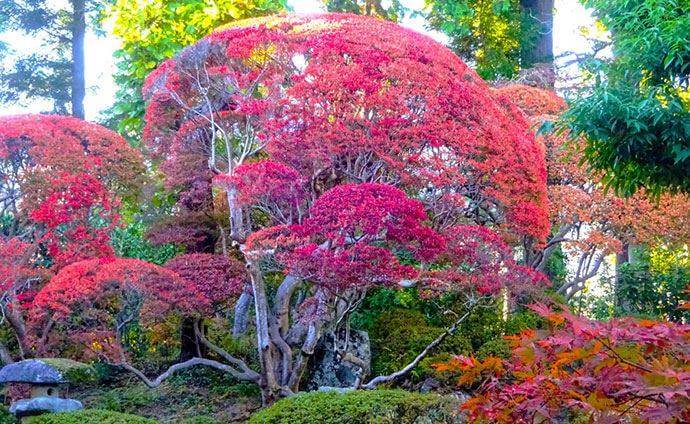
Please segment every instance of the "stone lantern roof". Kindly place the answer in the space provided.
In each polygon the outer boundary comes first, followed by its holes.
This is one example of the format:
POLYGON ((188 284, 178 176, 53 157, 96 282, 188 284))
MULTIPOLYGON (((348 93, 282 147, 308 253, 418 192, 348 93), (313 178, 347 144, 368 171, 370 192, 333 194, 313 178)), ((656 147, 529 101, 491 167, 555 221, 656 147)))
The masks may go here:
POLYGON ((68 380, 61 370, 46 361, 38 359, 28 359, 4 366, 0 371, 0 383, 20 383, 43 384, 59 384, 68 383, 68 380))
POLYGON ((87 364, 72 360, 63 358, 38 358, 36 359, 28 359, 6 365, 0 369, 0 384, 17 383, 24 383, 36 385, 59 385, 69 383, 78 383, 93 382, 97 380, 97 374, 95 369, 91 366, 87 364))

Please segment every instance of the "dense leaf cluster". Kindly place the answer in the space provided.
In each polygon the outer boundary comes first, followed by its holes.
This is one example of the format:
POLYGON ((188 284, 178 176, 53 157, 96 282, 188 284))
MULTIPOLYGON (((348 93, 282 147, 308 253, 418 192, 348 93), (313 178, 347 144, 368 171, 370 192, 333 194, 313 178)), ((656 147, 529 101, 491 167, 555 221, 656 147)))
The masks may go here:
POLYGON ((690 191, 690 96, 690 5, 686 1, 626 0, 604 1, 592 0, 583 3, 594 8, 595 14, 611 33, 612 59, 595 66, 596 81, 591 91, 576 101, 566 117, 573 131, 584 136, 586 158, 591 169, 607 172, 604 182, 621 193, 630 194, 643 186, 657 194, 664 190, 690 191))

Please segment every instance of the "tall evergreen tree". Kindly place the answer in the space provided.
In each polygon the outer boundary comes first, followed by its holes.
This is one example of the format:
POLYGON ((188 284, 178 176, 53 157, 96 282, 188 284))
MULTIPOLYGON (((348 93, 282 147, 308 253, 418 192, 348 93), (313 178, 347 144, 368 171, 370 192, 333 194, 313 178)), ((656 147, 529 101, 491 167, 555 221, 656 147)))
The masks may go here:
POLYGON ((11 63, 5 65, 0 73, 0 101, 6 103, 15 103, 24 104, 30 101, 43 100, 51 104, 48 111, 61 114, 71 114, 80 118, 84 118, 85 74, 84 44, 88 20, 92 22, 104 3, 99 0, 72 0, 64 7, 57 6, 54 2, 43 0, 0 0, 0 32, 15 31, 39 41, 33 47, 41 47, 25 53, 9 45, 7 54, 13 56, 11 63))

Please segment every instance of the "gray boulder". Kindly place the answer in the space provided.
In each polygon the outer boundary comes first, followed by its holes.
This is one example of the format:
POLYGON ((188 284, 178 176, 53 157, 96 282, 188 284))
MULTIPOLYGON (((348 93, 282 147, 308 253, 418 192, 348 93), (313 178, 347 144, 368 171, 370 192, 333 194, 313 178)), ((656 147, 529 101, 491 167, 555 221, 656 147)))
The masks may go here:
POLYGON ((16 416, 20 417, 45 413, 49 413, 68 412, 83 409, 83 404, 79 401, 71 399, 64 399, 53 397, 35 397, 37 398, 24 399, 14 402, 10 407, 10 412, 16 416))
MULTIPOLYGON (((361 365, 364 364, 365 369, 364 373, 369 373, 371 362, 371 354, 368 333, 361 331, 351 331, 347 348, 343 354, 334 351, 334 333, 326 333, 318 343, 308 367, 308 376, 305 389, 310 390, 316 390, 321 387, 338 388, 353 387, 363 372, 361 365), (347 360, 343 360, 343 356, 348 355, 358 359, 362 363, 357 365, 347 360)), ((344 334, 339 334, 340 339, 339 346, 344 342, 344 334)))
POLYGON ((4 366, 0 371, 0 383, 23 383, 46 384, 59 384, 67 382, 62 373, 55 367, 41 360, 35 359, 28 359, 4 366))
POLYGON ((27 383, 37 385, 55 385, 68 383, 74 383, 93 382, 97 380, 98 376, 94 368, 87 364, 64 358, 36 358, 24 360, 6 365, 0 369, 0 383, 27 383))

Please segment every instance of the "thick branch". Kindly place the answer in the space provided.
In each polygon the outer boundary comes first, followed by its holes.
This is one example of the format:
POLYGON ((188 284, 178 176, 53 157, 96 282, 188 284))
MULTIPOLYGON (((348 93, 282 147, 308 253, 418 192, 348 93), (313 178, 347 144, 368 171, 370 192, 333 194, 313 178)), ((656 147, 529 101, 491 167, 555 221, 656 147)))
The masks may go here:
POLYGON ((383 376, 379 376, 373 379, 361 387, 364 389, 368 389, 373 390, 380 384, 394 381, 406 375, 410 372, 435 348, 439 345, 449 336, 454 334, 459 326, 470 314, 476 304, 472 303, 466 313, 453 323, 453 325, 445 331, 429 344, 415 359, 402 369, 391 374, 383 376))
POLYGON ((600 253, 596 258, 592 264, 592 255, 588 258, 586 254, 580 259, 576 276, 570 281, 564 284, 558 291, 559 294, 565 295, 567 300, 569 300, 584 287, 584 283, 591 278, 594 277, 599 270, 606 256, 606 253, 600 253), (572 289, 569 293, 568 289, 572 289))
POLYGON ((321 334, 321 324, 318 320, 309 325, 305 338, 305 340, 301 348, 292 370, 289 380, 288 385, 293 391, 297 390, 300 381, 308 363, 309 359, 314 353, 316 346, 321 334))
POLYGON ((239 372, 230 366, 216 361, 197 357, 173 365, 153 380, 149 379, 144 373, 126 362, 122 365, 125 369, 133 373, 145 383, 149 388, 157 388, 166 379, 173 375, 177 371, 189 368, 198 365, 203 365, 218 369, 229 373, 235 377, 242 380, 247 380, 246 376, 243 373, 239 372))
POLYGON ((8 322, 12 328, 19 347, 21 359, 23 359, 30 349, 27 345, 26 326, 24 322, 24 318, 16 312, 21 310, 16 298, 12 298, 12 309, 4 308, 4 311, 3 311, 8 322))
POLYGON ((208 340, 200 329, 199 325, 195 325, 195 332, 200 342, 209 349, 225 360, 237 367, 243 375, 243 380, 246 380, 258 382, 260 377, 259 374, 254 371, 242 360, 233 356, 223 349, 208 340))
POLYGON ((280 384, 284 385, 288 383, 292 362, 292 351, 290 347, 283 338, 280 333, 275 317, 271 317, 270 320, 269 334, 273 343, 277 348, 280 354, 281 361, 280 374, 280 384))
POLYGON ((538 270, 543 272, 550 257, 554 251, 559 245, 561 242, 566 241, 565 236, 573 229, 573 225, 563 225, 555 235, 550 239, 538 258, 533 262, 532 267, 538 270))
POLYGON ((275 316, 278 321, 279 328, 281 336, 285 337, 289 328, 289 315, 291 300, 295 290, 301 285, 302 280, 290 274, 288 274, 278 288, 275 295, 275 303, 274 307, 275 311, 275 316))

